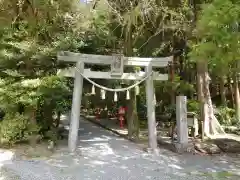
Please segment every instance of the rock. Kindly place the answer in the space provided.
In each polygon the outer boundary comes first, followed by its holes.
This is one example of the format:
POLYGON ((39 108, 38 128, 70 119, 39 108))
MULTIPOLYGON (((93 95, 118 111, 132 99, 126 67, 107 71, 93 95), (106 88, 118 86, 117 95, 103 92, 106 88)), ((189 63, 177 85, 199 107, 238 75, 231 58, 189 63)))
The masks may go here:
POLYGON ((233 139, 216 139, 215 142, 220 149, 222 149, 222 151, 226 152, 235 153, 239 153, 240 151, 240 142, 233 139))
POLYGON ((167 149, 175 152, 176 151, 173 143, 172 142, 171 138, 167 137, 163 138, 164 137, 158 137, 157 142, 158 140, 158 144, 162 147, 163 147, 167 149))
POLYGON ((195 149, 201 153, 207 154, 207 152, 203 147, 202 149, 202 145, 199 143, 195 143, 194 145, 195 149))
POLYGON ((221 149, 216 145, 211 143, 212 142, 195 142, 194 145, 195 149, 200 152, 206 154, 219 154, 221 153, 221 149))
POLYGON ((50 150, 52 152, 53 152, 55 147, 55 143, 51 140, 49 140, 48 143, 48 148, 47 146, 48 150, 50 150))
POLYGON ((209 154, 220 154, 221 153, 221 149, 216 145, 215 144, 211 144, 209 147, 209 151, 208 149, 209 154))
POLYGON ((192 143, 183 144, 177 143, 173 143, 175 149, 173 150, 177 153, 190 153, 195 154, 195 149, 192 143))

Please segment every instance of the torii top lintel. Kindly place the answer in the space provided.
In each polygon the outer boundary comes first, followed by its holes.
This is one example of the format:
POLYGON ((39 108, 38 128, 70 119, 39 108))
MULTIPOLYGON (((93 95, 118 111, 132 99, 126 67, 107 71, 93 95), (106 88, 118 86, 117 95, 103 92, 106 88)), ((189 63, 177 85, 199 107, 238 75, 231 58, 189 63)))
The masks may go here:
MULTIPOLYGON (((108 65, 112 64, 113 60, 113 56, 107 55, 102 55, 86 54, 76 53, 65 51, 60 51, 57 56, 59 61, 73 62, 77 62, 81 61, 87 64, 91 64, 108 65)), ((167 66, 169 62, 173 61, 173 56, 168 56, 170 57, 156 58, 152 58, 132 57, 123 57, 123 61, 125 66, 149 66, 151 63, 151 66, 156 67, 165 67, 167 66)))

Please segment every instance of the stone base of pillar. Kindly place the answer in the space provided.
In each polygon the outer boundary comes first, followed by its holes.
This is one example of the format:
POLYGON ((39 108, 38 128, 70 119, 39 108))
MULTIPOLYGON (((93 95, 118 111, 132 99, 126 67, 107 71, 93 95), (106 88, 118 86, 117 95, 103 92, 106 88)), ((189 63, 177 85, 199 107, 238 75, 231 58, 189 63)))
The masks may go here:
POLYGON ((191 143, 179 143, 175 142, 177 143, 173 143, 174 147, 174 151, 178 153, 182 153, 189 152, 187 153, 191 152, 194 152, 194 145, 191 143))
POLYGON ((155 155, 159 155, 160 154, 160 150, 157 148, 158 149, 146 148, 145 151, 150 154, 155 155))

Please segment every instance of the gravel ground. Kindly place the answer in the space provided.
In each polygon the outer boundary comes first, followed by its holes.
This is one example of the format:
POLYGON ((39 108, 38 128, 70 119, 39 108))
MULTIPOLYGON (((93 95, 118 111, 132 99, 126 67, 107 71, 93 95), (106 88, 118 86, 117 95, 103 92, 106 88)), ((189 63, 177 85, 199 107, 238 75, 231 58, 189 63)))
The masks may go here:
POLYGON ((169 180, 217 180, 226 179, 239 180, 240 176, 236 176, 240 171, 240 160, 238 156, 234 157, 224 156, 226 155, 213 157, 215 156, 182 155, 178 155, 166 150, 160 149, 160 156, 155 156, 149 155, 145 153, 137 146, 133 143, 119 137, 109 132, 94 125, 87 121, 81 120, 79 134, 80 138, 78 150, 75 154, 68 153, 66 148, 59 149, 51 158, 38 160, 22 160, 18 159, 3 162, 2 169, 0 165, 0 180, 10 180, 14 179, 33 180, 169 180), (18 176, 14 176, 15 172, 18 176))
POLYGON ((21 180, 21 177, 14 172, 13 170, 5 168, 6 167, 2 167, 2 169, 0 166, 0 180, 21 180))

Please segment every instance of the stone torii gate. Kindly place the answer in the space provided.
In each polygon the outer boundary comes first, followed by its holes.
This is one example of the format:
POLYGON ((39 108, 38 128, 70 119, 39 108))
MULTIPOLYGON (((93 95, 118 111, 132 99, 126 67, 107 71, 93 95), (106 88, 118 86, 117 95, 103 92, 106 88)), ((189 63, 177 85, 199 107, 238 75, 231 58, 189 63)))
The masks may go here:
POLYGON ((80 114, 80 110, 82 97, 83 81, 83 75, 88 78, 103 79, 111 79, 134 80, 140 80, 147 76, 149 76, 146 80, 146 88, 147 108, 148 130, 148 150, 154 152, 158 152, 157 143, 156 120, 155 115, 154 92, 154 87, 153 80, 168 80, 168 74, 160 74, 156 72, 152 72, 152 67, 165 67, 173 60, 173 56, 162 58, 148 58, 130 57, 126 57, 119 55, 108 56, 104 55, 97 55, 76 53, 63 51, 58 53, 58 60, 68 62, 76 62, 76 68, 61 70, 57 74, 69 77, 75 77, 72 103, 71 118, 70 124, 68 144, 70 152, 74 152, 76 150, 78 138, 78 134, 80 114), (84 69, 84 64, 111 65, 111 72, 106 72, 92 71, 89 69, 84 69), (124 73, 123 70, 124 66, 136 66, 145 67, 145 72, 131 73, 124 73))

